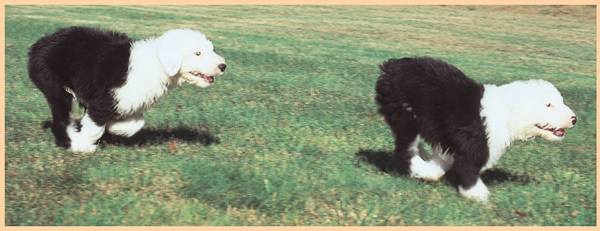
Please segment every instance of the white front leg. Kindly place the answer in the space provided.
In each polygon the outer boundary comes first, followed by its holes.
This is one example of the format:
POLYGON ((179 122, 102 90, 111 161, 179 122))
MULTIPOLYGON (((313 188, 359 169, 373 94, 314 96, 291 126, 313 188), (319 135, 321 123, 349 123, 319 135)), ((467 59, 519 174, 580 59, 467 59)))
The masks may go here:
POLYGON ((130 137, 137 133, 144 126, 145 122, 144 116, 142 114, 138 114, 124 119, 115 120, 107 122, 107 129, 109 133, 121 136, 130 137))
POLYGON ((81 129, 78 133, 74 127, 74 123, 71 123, 67 128, 67 133, 71 141, 71 146, 68 151, 79 152, 91 152, 95 151, 96 147, 96 143, 100 137, 104 134, 105 129, 104 125, 99 126, 94 122, 92 120, 86 112, 81 120, 81 129))

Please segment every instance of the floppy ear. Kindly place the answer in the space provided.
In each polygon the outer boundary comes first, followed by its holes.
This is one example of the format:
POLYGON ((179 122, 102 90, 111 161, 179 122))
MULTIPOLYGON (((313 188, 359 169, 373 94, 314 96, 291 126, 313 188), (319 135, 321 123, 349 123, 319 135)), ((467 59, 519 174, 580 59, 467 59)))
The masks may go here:
POLYGON ((183 49, 181 44, 174 43, 169 41, 159 40, 156 48, 157 54, 162 65, 164 69, 169 75, 169 76, 173 76, 177 74, 181 67, 183 56, 183 49))

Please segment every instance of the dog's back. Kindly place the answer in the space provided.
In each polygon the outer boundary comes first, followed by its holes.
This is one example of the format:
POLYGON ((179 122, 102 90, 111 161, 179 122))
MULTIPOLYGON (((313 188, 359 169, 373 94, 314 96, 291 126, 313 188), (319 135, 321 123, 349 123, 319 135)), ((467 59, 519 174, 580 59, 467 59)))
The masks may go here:
POLYGON ((426 57, 413 58, 391 59, 379 66, 383 73, 379 78, 377 82, 376 89, 378 100, 384 101, 388 97, 393 97, 397 100, 401 98, 408 101, 422 100, 433 100, 437 102, 462 100, 466 97, 471 98, 481 98, 483 91, 483 86, 468 77, 457 68, 442 61, 426 57))
POLYGON ((391 59, 381 65, 382 74, 378 79, 376 85, 376 95, 375 99, 380 108, 380 113, 384 115, 390 115, 402 108, 410 107, 412 112, 417 116, 421 115, 426 116, 435 116, 441 119, 447 118, 449 112, 456 111, 461 111, 463 115, 465 111, 470 111, 477 112, 480 108, 479 99, 482 98, 484 89, 482 85, 469 78, 457 68, 442 61, 426 57, 413 58, 391 59), (449 107, 454 107, 448 112, 449 107))
POLYGON ((48 81, 58 82, 67 87, 73 88, 74 80, 80 85, 95 84, 98 82, 116 82, 113 80, 119 78, 123 79, 122 73, 126 73, 128 66, 128 61, 131 44, 131 40, 124 34, 115 32, 104 32, 97 29, 81 27, 71 27, 58 30, 53 34, 40 38, 36 43, 31 46, 29 53, 28 71, 31 79, 38 87, 44 88, 48 81))

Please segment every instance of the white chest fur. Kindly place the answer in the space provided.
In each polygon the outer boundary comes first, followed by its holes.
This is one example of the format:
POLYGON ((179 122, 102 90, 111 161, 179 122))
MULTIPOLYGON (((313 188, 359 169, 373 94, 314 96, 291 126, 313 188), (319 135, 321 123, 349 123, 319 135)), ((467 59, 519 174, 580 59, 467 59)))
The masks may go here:
POLYGON ((485 90, 481 103, 482 108, 480 115, 484 120, 484 125, 486 130, 488 147, 489 149, 489 157, 487 162, 481 170, 481 172, 490 168, 497 163, 511 142, 511 138, 509 129, 512 117, 511 112, 512 110, 510 101, 510 97, 507 97, 503 91, 494 85, 484 85, 485 90))
POLYGON ((152 39, 133 42, 132 46, 129 67, 125 84, 121 87, 113 90, 114 96, 117 102, 116 107, 117 113, 124 115, 129 115, 138 114, 148 109, 154 104, 161 100, 173 87, 177 86, 177 82, 178 76, 171 77, 165 72, 159 59, 156 53, 156 46, 152 39))

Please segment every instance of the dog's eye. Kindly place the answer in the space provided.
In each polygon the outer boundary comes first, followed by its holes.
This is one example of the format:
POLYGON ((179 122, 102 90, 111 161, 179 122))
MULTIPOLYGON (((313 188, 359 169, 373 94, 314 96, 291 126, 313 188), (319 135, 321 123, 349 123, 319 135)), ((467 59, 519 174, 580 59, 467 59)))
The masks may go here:
POLYGON ((550 103, 546 104, 546 107, 550 107, 554 106, 550 103))
POLYGON ((196 56, 200 56, 201 55, 201 51, 200 53, 199 51, 195 53, 196 56))

